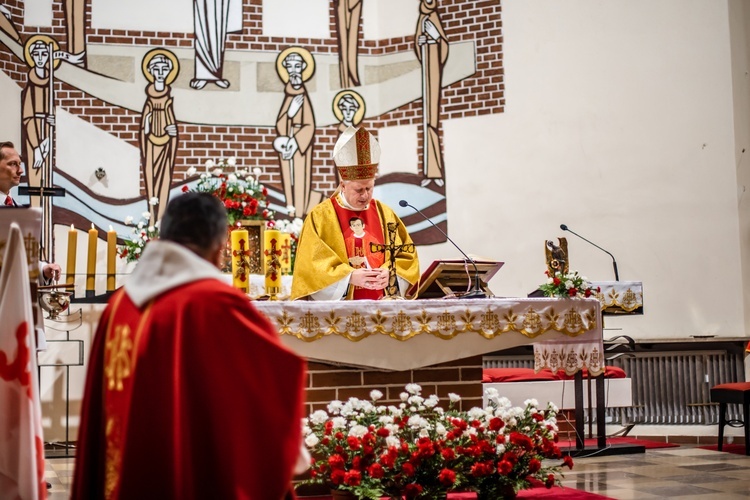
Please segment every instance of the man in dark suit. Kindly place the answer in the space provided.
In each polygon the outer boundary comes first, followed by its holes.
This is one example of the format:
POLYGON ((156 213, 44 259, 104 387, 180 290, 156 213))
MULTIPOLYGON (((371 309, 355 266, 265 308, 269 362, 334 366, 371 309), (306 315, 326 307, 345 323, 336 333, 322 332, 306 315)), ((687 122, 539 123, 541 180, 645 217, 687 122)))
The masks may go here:
MULTIPOLYGON (((11 189, 19 185, 23 171, 23 165, 20 156, 11 141, 0 142, 0 208, 13 207, 19 206, 15 201, 10 194, 11 189)), ((41 263, 42 267, 42 272, 45 282, 56 281, 60 278, 61 273, 61 269, 59 265, 55 263, 41 263)))

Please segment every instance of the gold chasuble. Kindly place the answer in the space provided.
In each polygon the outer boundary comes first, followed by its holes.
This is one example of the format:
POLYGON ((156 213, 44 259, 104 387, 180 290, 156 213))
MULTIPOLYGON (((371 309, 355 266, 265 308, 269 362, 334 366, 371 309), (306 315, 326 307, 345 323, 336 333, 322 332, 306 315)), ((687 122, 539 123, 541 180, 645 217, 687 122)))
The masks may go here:
MULTIPOLYGON (((291 294, 291 300, 307 297, 346 278, 356 267, 386 267, 385 254, 370 252, 370 242, 389 244, 385 228, 387 223, 396 222, 398 226, 395 244, 409 244, 413 243, 400 218, 387 206, 374 199, 366 210, 358 211, 350 210, 342 207, 336 196, 320 203, 307 215, 300 236, 295 262, 295 268, 291 294), (359 242, 354 239, 355 232, 361 232, 358 221, 351 218, 360 218, 365 233, 359 242), (363 256, 357 255, 361 251, 363 256)), ((396 256, 395 265, 397 275, 411 284, 415 283, 419 277, 419 265, 416 252, 399 252, 396 256)), ((379 298, 383 296, 383 291, 369 291, 349 286, 346 299, 379 298)))

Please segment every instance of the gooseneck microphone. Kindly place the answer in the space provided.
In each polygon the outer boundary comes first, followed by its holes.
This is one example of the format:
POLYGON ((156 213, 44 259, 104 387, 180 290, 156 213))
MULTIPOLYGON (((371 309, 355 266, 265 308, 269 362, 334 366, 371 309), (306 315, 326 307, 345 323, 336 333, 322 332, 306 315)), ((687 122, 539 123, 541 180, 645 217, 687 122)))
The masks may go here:
POLYGON ((616 261, 614 256, 608 251, 569 229, 567 225, 561 223, 560 228, 564 231, 568 231, 582 239, 597 248, 608 254, 612 258, 615 277, 615 281, 619 281, 619 275, 616 261))
POLYGON ((452 239, 419 209, 410 204, 405 200, 400 200, 398 204, 402 207, 410 207, 419 214, 442 234, 474 267, 475 274, 472 287, 470 291, 460 296, 461 299, 467 299, 486 298, 486 294, 481 287, 481 282, 478 268, 474 260, 469 257, 452 239))

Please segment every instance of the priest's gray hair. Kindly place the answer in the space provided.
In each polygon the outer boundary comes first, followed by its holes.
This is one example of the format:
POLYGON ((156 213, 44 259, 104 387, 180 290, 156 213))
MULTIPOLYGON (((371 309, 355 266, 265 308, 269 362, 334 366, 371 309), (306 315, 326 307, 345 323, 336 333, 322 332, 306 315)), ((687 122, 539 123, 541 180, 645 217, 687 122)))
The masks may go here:
POLYGON ((190 248, 198 253, 202 254, 210 252, 225 244, 227 236, 227 217, 224 205, 215 197, 208 193, 187 192, 171 200, 168 205, 160 225, 160 239, 174 242, 190 248))

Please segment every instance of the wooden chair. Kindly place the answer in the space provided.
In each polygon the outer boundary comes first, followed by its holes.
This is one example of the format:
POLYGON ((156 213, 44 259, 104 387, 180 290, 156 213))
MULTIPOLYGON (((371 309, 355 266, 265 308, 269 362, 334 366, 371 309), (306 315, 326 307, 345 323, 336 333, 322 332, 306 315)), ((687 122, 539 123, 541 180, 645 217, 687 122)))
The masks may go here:
POLYGON ((736 427, 744 426, 745 451, 747 456, 750 456, 750 382, 739 382, 737 383, 731 383, 721 384, 713 387, 710 392, 710 396, 711 402, 719 402, 719 419, 718 450, 722 452, 724 429, 725 425, 736 427), (728 420, 726 417, 728 404, 738 404, 743 406, 743 421, 734 419, 728 420))

